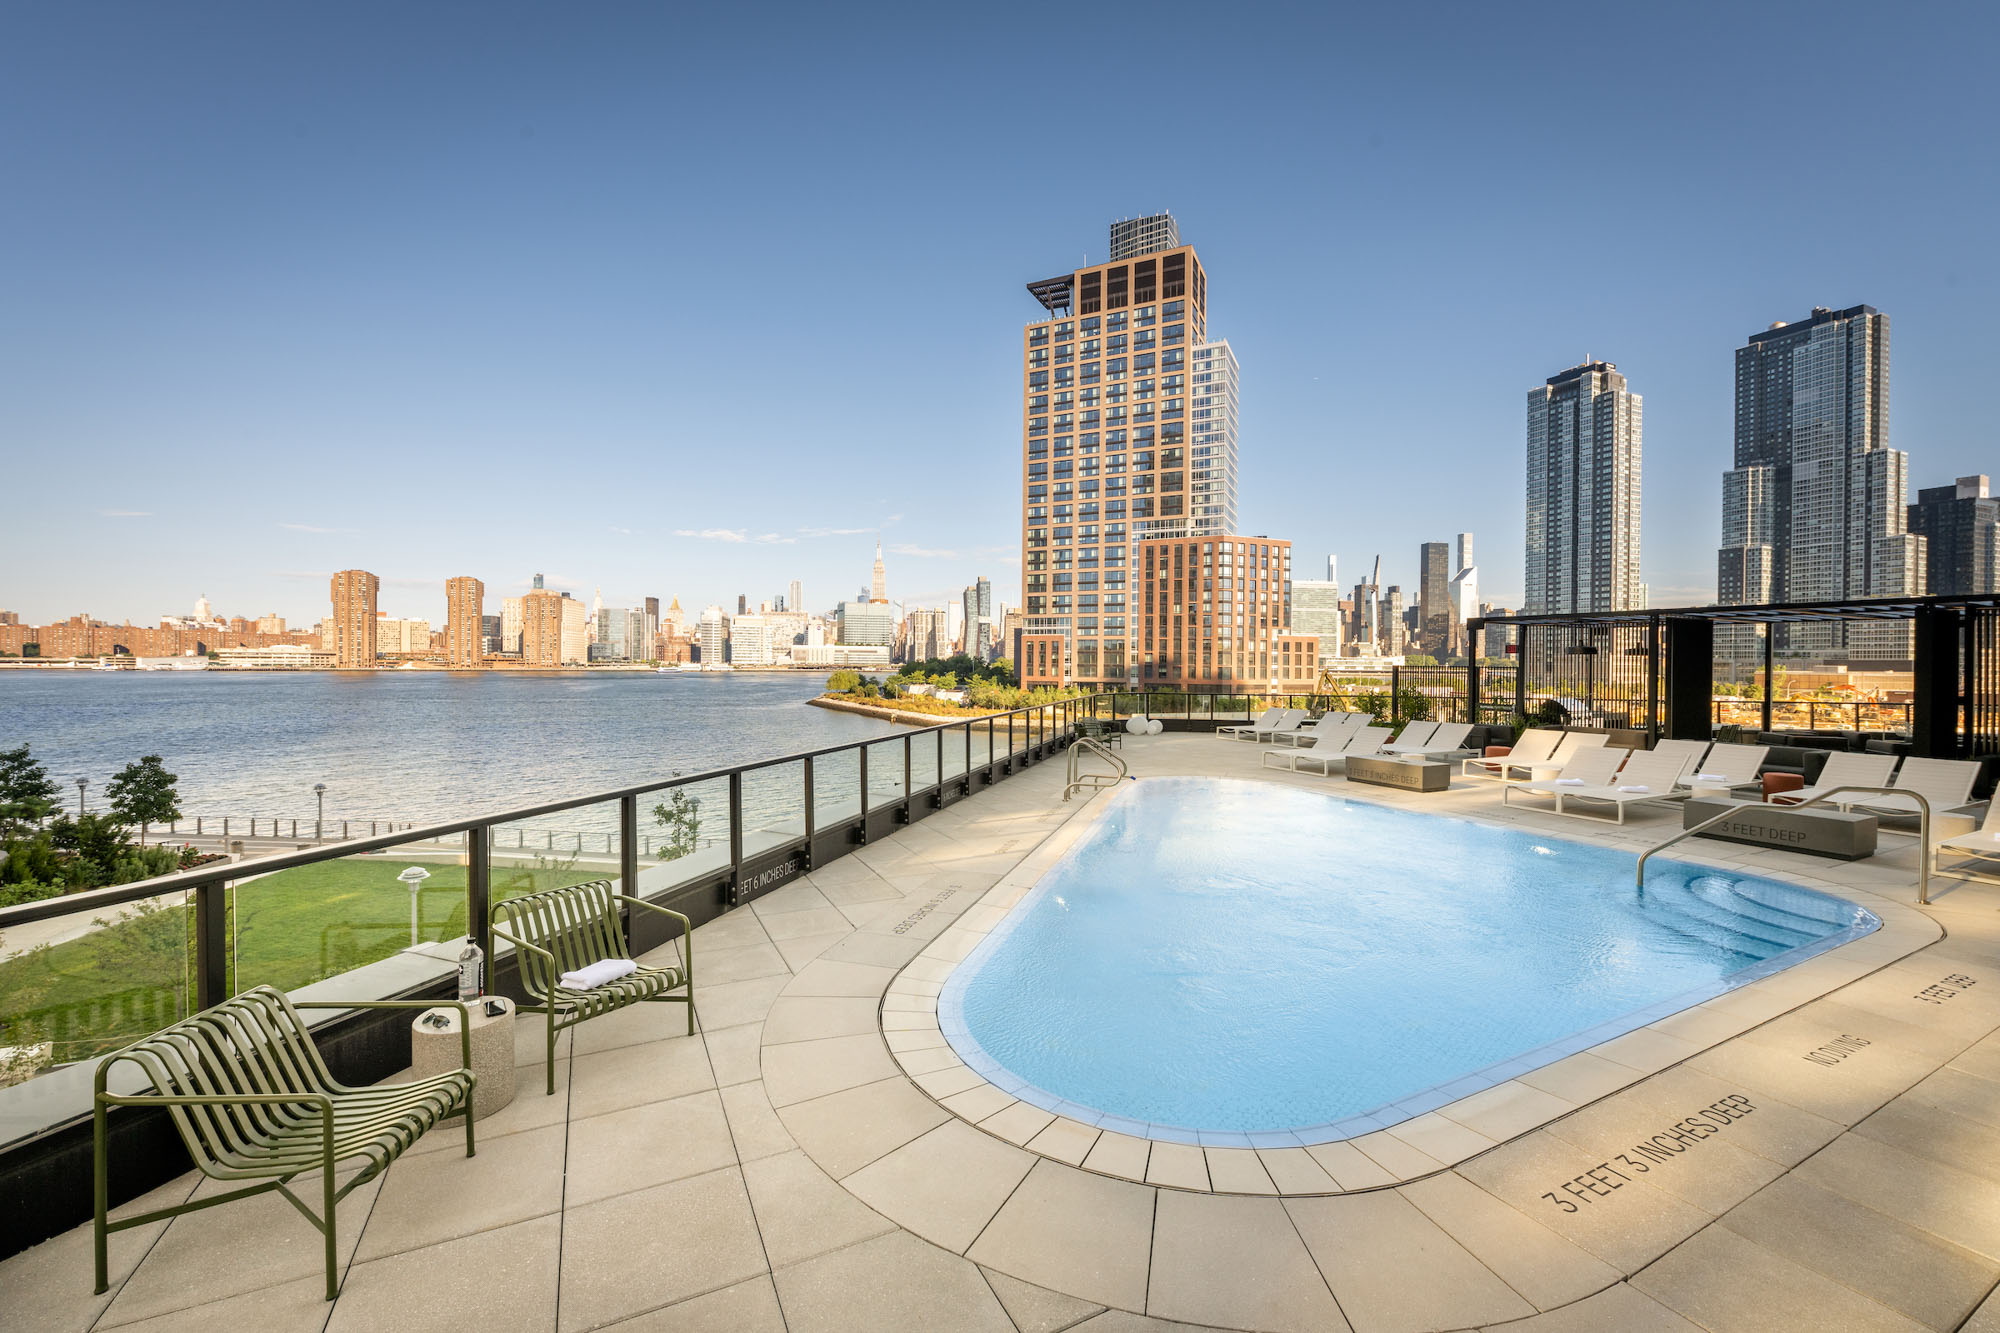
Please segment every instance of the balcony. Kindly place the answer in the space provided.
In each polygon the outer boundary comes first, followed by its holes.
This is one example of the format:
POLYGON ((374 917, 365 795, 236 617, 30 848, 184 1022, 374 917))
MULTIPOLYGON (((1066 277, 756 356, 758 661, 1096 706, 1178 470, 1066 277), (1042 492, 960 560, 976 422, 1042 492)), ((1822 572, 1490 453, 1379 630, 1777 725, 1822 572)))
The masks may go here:
MULTIPOLYGON (((60 1232, 47 1245, 0 1262, 0 1289, 25 1327, 117 1328, 153 1319, 206 1330, 429 1328, 832 1330, 1235 1328, 1584 1328, 1771 1327, 1772 1299, 1817 1328, 1977 1327, 2000 1264, 1991 1251, 1989 1134, 2000 1035, 2000 891, 1956 877, 1929 910, 1910 905, 1912 848, 1853 864, 1760 851, 1758 870, 1818 878, 1883 915, 1882 931, 1519 1077, 1347 1139, 1307 1146, 1209 1146, 1058 1116, 1003 1091, 957 1057, 937 1015, 943 981, 1115 798, 1063 802, 1060 765, 1076 716, 1160 718, 1165 735, 1128 738, 1120 754, 1138 780, 1194 776, 1266 783, 1274 797, 1319 792, 1631 853, 1630 832, 1500 803, 1494 786, 1463 781, 1426 796, 1263 768, 1263 750, 1204 733, 1309 697, 1164 691, 1105 694, 1083 706, 950 726, 405 834, 228 869, 247 898, 259 874, 349 861, 392 868, 456 837, 466 864, 459 910, 496 884, 514 831, 609 809, 613 842, 571 848, 648 897, 691 911, 699 1033, 685 1036, 679 1011, 594 1019, 556 1051, 557 1096, 543 1098, 540 1042, 518 1043, 516 1100, 479 1123, 479 1155, 464 1158, 455 1123, 433 1132, 360 1192, 336 1242, 343 1293, 321 1301, 318 1238, 282 1200, 257 1199, 194 1213, 113 1239, 110 1292, 91 1296, 89 1231, 66 1227, 89 1185, 49 1187, 8 1217, 60 1232), (623 833, 677 788, 701 792, 697 851, 671 858, 623 833)), ((197 1192, 132 1118, 112 1180, 154 1176, 113 1214, 197 1192)), ((386 1034, 341 1016, 320 1030, 351 1080, 399 1075, 386 1034)), ((650 940, 649 960, 681 959, 682 940, 650 940)), ((221 887, 196 873, 175 890, 198 898, 221 887)))

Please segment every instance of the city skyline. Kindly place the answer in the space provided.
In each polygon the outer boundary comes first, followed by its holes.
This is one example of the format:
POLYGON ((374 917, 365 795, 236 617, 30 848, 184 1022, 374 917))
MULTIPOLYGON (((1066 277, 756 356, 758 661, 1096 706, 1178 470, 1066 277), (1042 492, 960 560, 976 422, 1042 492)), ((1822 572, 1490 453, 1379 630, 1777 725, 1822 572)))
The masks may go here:
MULTIPOLYGON (((936 83, 917 42, 880 19, 795 15, 775 44, 732 15, 565 24, 512 15, 468 61, 449 14, 398 13, 393 44, 351 15, 245 14, 211 49, 167 16, 133 10, 112 26, 66 10, 17 17, 0 68, 20 114, 0 125, 21 204, 0 221, 0 274, 16 316, 0 334, 0 424, 37 506, 6 528, 0 604, 42 622, 76 613, 144 622, 199 592, 300 618, 337 569, 381 570, 384 609, 441 619, 432 588, 458 572, 544 565, 554 586, 624 602, 668 586, 695 607, 804 575, 828 610, 853 561, 829 544, 881 532, 916 601, 946 599, 981 572, 1018 603, 1015 497, 949 467, 908 467, 887 499, 876 467, 815 467, 828 458, 938 457, 935 421, 954 421, 953 452, 1008 458, 1018 410, 1008 348, 1021 274, 1104 258, 1104 222, 1171 208, 1225 282, 1209 313, 1243 363, 1241 530, 1360 563, 1390 552, 1388 582, 1415 588, 1414 534, 1385 496, 1424 477, 1435 531, 1481 530, 1490 599, 1520 600, 1521 513, 1491 498, 1516 468, 1519 387, 1589 352, 1645 385, 1655 456, 1644 499, 1657 518, 1642 574, 1661 606, 1713 598, 1719 477, 1732 466, 1729 345, 1769 321, 1865 301, 1896 315, 1900 359, 1893 436, 1911 456, 1910 493, 1996 468, 1978 386, 1996 337, 1981 318, 1994 283, 1982 230, 1994 185, 1978 127, 1995 119, 1976 39, 1936 50, 1921 33, 1869 21, 1795 23, 1781 7, 1731 16, 1733 41, 1720 47, 1607 14, 1578 36, 1579 73, 1559 89, 1509 79, 1536 41, 1517 15, 1468 14, 1442 39, 1397 15, 1295 15, 1296 42, 1216 30, 1204 72, 1211 104, 1186 130, 1188 153, 1215 162, 1197 194, 1138 162, 1101 164, 1051 204, 998 189, 1042 152, 1018 127, 1016 72, 994 59, 961 64, 936 116, 908 118, 908 91, 936 83), (1741 132, 1740 107, 1807 69, 1860 65, 1885 95, 1779 159, 1741 132), (952 283, 951 305, 914 337, 900 302, 794 303, 768 256, 798 247, 795 203, 813 199, 812 255, 831 290, 889 271, 952 283), (1581 104, 1636 170, 1584 196, 1544 191, 1500 167, 1581 104), (699 115, 752 59, 813 116, 719 124, 709 146, 659 148, 655 127, 699 115), (1750 227, 1744 219, 1818 193, 1860 163, 1873 212, 1867 228, 1750 227), (572 489, 524 555, 508 510, 526 474, 572 489), (854 389, 885 351, 906 362, 909 409, 873 419, 854 389), (816 354, 775 380, 752 354, 776 309, 816 354), (1545 276, 1582 234, 1615 261, 1617 282, 1554 285, 1545 276), (837 71, 862 53, 884 77, 859 91, 837 71), (657 165, 604 192, 602 163, 657 165), (1435 59, 1370 61, 1424 37, 1435 59), (602 508, 591 487, 607 476, 629 503, 602 508), (912 155, 939 163, 912 186, 912 155), (1341 78, 1304 77, 1330 58, 1341 78)), ((981 50, 979 19, 941 15, 965 49, 981 50)), ((1134 55, 1164 54, 1165 32, 1136 34, 1134 55)))

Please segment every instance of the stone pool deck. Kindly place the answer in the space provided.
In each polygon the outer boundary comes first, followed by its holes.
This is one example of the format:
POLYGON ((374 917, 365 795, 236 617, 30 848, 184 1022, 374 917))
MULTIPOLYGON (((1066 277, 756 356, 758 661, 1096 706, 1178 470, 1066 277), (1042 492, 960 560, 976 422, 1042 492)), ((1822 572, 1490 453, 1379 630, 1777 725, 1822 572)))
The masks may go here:
MULTIPOLYGON (((479 1156, 465 1160, 449 1125, 352 1198, 341 1216, 345 1287, 338 1303, 322 1301, 318 1234, 273 1195, 114 1236, 112 1292, 91 1296, 88 1227, 0 1263, 0 1325, 7 1329, 394 1330, 1036 1330, 1522 1330, 2000 1330, 2000 965, 2000 889, 1940 876, 1929 909, 1914 905, 1915 839, 1884 835, 1885 853, 1853 865, 1704 841, 1675 854, 1831 889, 1881 914, 1885 929, 1776 976, 1392 1125, 1320 1145, 1239 1147, 1161 1141, 1060 1118, 1015 1099, 959 1064, 937 1027, 934 1002, 944 976, 1104 804, 1061 803, 1062 764, 1044 764, 817 871, 697 932, 699 1036, 676 1035, 680 1012, 630 1012, 588 1024, 558 1048, 558 1095, 541 1097, 540 1041, 523 1026, 517 1101, 482 1124, 479 1156)), ((1674 813, 1635 813, 1624 827, 1508 804, 1476 780, 1428 797, 1259 767, 1258 745, 1171 733, 1125 744, 1134 774, 1237 776, 1533 828, 1554 837, 1641 848, 1678 828, 1674 813)), ((207 1192, 192 1175, 155 1193, 154 1200, 207 1192)))

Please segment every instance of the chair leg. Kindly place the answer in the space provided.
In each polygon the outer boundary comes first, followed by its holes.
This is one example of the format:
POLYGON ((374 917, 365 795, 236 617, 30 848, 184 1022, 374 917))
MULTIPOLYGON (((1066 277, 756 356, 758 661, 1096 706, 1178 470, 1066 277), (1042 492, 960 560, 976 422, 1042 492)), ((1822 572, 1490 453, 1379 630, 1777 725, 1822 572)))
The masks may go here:
POLYGON ((553 1063, 556 1040, 553 1007, 550 1008, 546 1028, 546 1077, 547 1083, 545 1095, 553 1096, 555 1092, 555 1083, 553 1063))
POLYGON ((472 1086, 466 1094, 464 1109, 466 1149, 466 1156, 470 1158, 476 1155, 474 1123, 474 1111, 477 1076, 472 1075, 472 1086))
POLYGON ((326 1273, 326 1299, 330 1302, 336 1300, 339 1294, 336 1215, 337 1199, 332 1162, 328 1161, 324 1168, 323 1194, 325 1214, 323 1218, 326 1273))

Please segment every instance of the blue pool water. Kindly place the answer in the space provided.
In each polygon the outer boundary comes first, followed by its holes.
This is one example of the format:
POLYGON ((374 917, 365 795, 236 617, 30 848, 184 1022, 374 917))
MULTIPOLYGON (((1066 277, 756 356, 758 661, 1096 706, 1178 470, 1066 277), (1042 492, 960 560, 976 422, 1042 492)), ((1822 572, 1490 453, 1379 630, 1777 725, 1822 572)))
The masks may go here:
POLYGON ((1657 1019, 1878 927, 1875 916, 1842 899, 1762 878, 1657 859, 1636 891, 1634 854, 1254 781, 1158 778, 1123 788, 1097 822, 947 980, 939 1018, 960 1057, 1020 1098, 1089 1122, 1158 1138, 1265 1146, 1345 1138, 1396 1122, 1657 1019))

